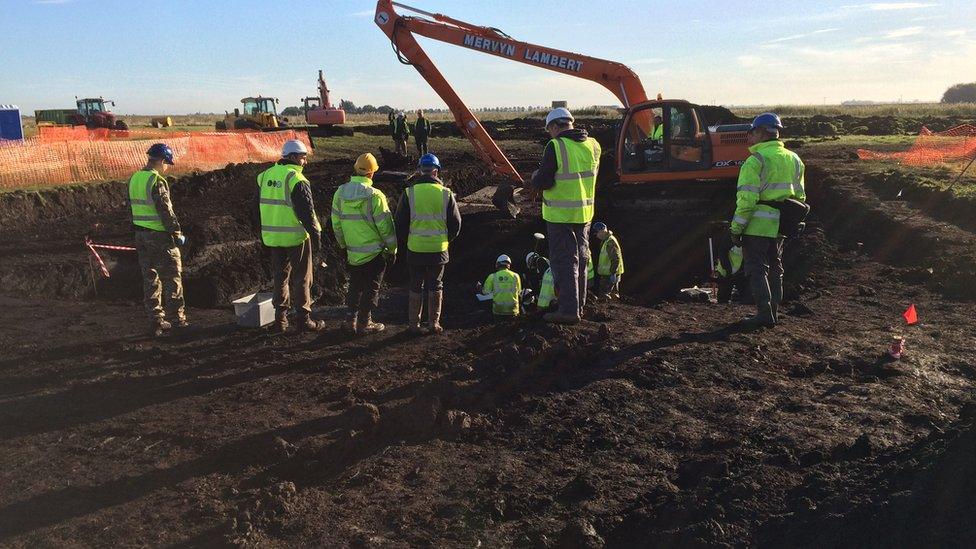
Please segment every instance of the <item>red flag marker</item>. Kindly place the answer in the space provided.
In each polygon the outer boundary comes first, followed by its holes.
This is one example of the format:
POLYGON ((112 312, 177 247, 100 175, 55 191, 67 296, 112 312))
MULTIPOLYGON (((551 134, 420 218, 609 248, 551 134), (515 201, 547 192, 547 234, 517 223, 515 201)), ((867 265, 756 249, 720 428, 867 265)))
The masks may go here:
POLYGON ((914 304, 911 304, 906 311, 902 315, 908 325, 912 325, 918 322, 917 312, 914 304))

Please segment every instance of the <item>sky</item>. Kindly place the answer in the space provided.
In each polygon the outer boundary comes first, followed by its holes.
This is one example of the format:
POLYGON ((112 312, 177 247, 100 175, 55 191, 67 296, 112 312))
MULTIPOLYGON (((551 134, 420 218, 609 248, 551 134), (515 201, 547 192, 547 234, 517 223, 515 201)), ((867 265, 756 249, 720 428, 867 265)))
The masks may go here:
MULTIPOLYGON (((720 0, 655 1, 495 0, 488 2, 425 0, 403 0, 419 8, 476 24, 499 28, 518 40, 625 63, 639 75, 648 94, 723 105, 834 104, 850 99, 888 101, 937 101, 948 85, 976 81, 976 1, 966 0, 903 2, 720 0)), ((281 98, 281 107, 297 104, 300 97, 315 94, 317 71, 323 68, 334 100, 347 99, 358 105, 390 105, 405 108, 445 106, 413 68, 399 63, 385 34, 373 22, 375 3, 368 0, 170 0, 161 3, 138 0, 0 0, 0 104, 18 104, 27 114, 38 108, 72 108, 75 95, 115 99, 117 114, 178 114, 232 110, 244 96, 262 94, 281 98)), ((594 83, 423 38, 421 44, 470 107, 547 105, 553 100, 567 100, 571 106, 618 104, 613 94, 594 83)))

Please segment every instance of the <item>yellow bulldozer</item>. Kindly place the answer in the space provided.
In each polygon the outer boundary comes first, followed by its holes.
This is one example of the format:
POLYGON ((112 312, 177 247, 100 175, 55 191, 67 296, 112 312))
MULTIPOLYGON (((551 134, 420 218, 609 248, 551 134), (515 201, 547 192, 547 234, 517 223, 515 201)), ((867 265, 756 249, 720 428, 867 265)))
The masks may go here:
POLYGON ((284 127, 276 112, 277 98, 259 96, 243 98, 240 102, 244 105, 242 109, 235 108, 232 113, 225 112, 225 118, 216 122, 215 126, 217 131, 236 130, 247 129, 265 131, 276 131, 284 127))

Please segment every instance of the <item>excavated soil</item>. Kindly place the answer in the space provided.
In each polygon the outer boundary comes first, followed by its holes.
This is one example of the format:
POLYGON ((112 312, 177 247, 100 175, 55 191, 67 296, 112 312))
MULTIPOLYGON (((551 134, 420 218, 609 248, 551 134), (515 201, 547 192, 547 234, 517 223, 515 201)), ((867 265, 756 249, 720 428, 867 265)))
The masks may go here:
MULTIPOLYGON (((514 222, 483 205, 475 191, 493 181, 468 154, 450 158, 448 178, 465 201, 463 234, 452 246, 443 335, 417 339, 404 332, 403 266, 396 267, 376 317, 390 326, 384 333, 356 339, 340 328, 344 272, 330 245, 330 267, 317 275, 318 312, 330 327, 318 335, 278 334, 234 327, 228 300, 270 284, 250 211, 257 165, 183 178, 172 185, 177 209, 187 226, 186 279, 193 330, 161 340, 146 339, 134 258, 124 252, 105 253, 113 273, 94 290, 83 240, 131 244, 121 183, 0 195, 0 479, 0 543, 10 546, 114 545, 643 547, 648 546, 971 546, 976 540, 972 521, 976 432, 974 424, 976 241, 971 228, 931 201, 891 195, 877 177, 850 165, 844 153, 806 156, 814 217, 805 236, 789 246, 786 319, 774 330, 746 334, 730 327, 749 307, 679 301, 674 290, 702 281, 707 237, 722 230, 711 220, 727 216, 728 195, 712 204, 712 215, 651 208, 633 188, 607 185, 599 191, 598 214, 620 234, 627 260, 623 300, 592 304, 578 327, 551 327, 534 318, 494 323, 473 298, 473 287, 501 251, 521 258, 542 226, 535 204, 514 222), (896 333, 907 337, 907 354, 899 362, 886 359, 885 350, 896 333), (899 315, 910 302, 917 306, 922 323, 906 328, 899 315)), ((324 217, 333 191, 347 176, 350 161, 309 165, 319 213, 324 217)), ((395 203, 404 175, 390 172, 376 179, 395 203)))

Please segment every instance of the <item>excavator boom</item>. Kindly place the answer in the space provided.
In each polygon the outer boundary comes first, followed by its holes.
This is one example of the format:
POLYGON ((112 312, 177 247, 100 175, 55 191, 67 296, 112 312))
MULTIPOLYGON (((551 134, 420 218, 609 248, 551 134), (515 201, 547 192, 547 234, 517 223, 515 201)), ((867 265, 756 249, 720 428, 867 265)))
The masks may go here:
POLYGON ((389 0, 378 0, 374 22, 388 35, 401 62, 413 66, 450 108, 461 131, 471 142, 478 156, 497 173, 519 183, 523 181, 519 174, 437 68, 416 40, 414 34, 519 62, 594 81, 604 86, 620 100, 625 107, 648 100, 638 76, 623 64, 514 40, 498 29, 474 25, 440 14, 431 13, 389 0), (402 16, 395 11, 396 7, 414 12, 426 17, 402 16))

